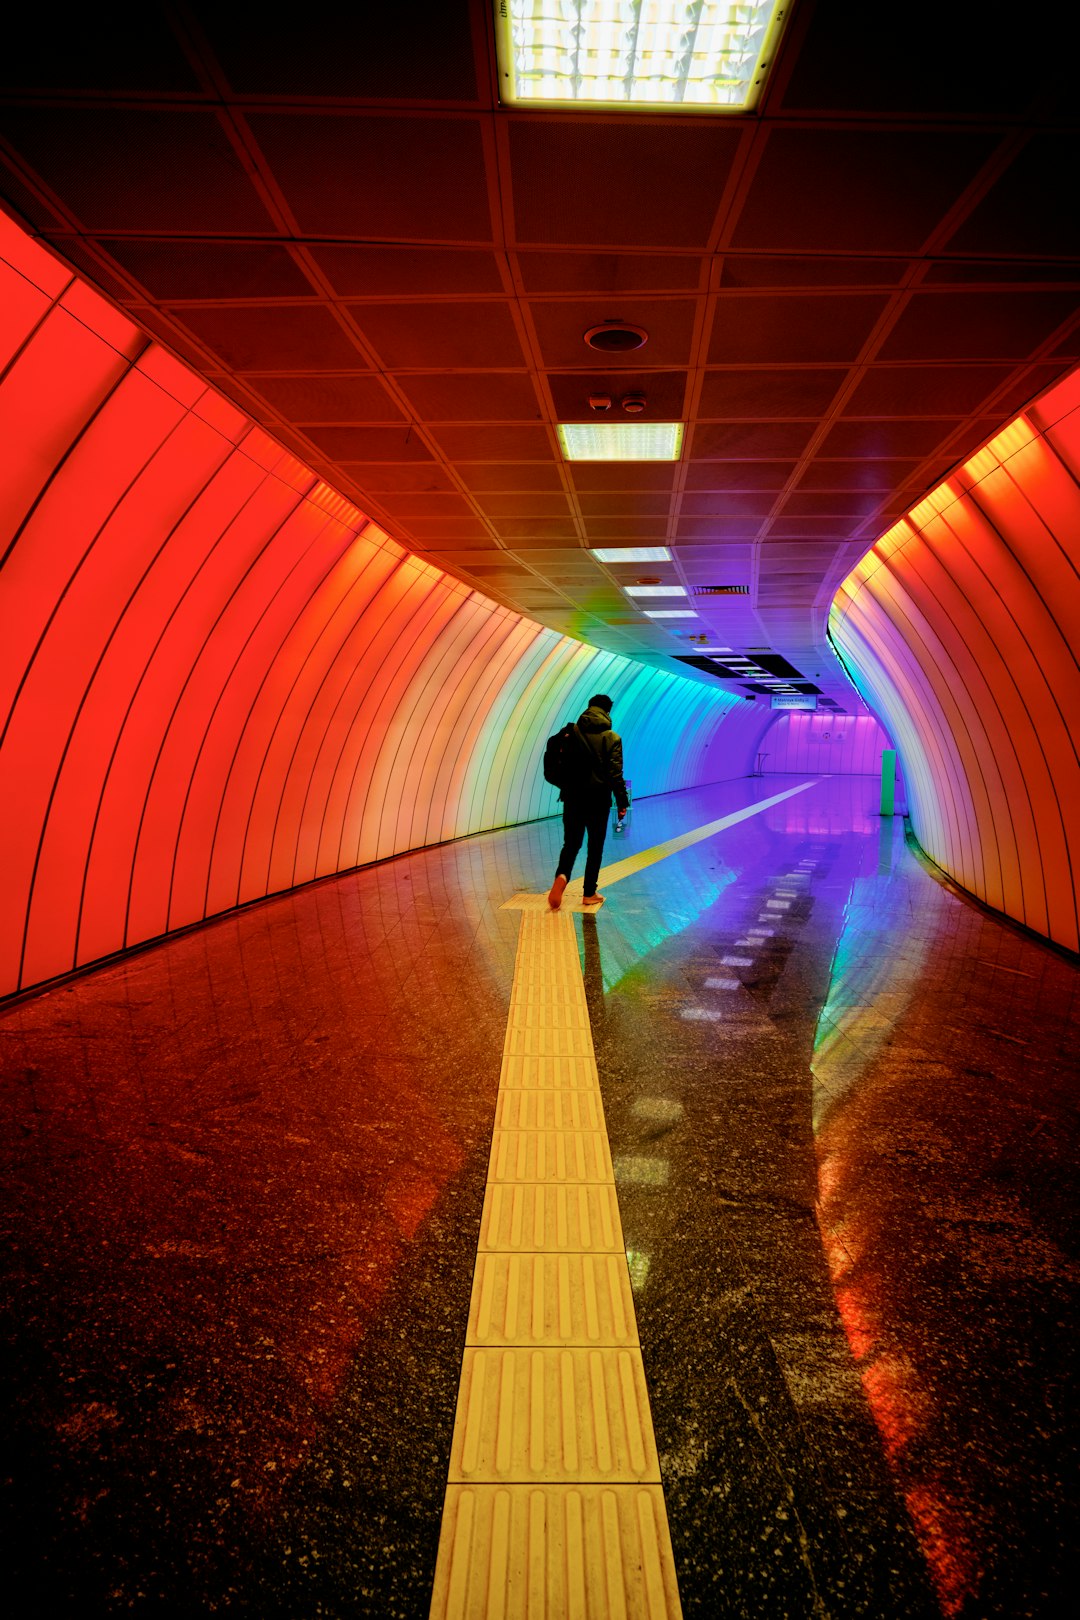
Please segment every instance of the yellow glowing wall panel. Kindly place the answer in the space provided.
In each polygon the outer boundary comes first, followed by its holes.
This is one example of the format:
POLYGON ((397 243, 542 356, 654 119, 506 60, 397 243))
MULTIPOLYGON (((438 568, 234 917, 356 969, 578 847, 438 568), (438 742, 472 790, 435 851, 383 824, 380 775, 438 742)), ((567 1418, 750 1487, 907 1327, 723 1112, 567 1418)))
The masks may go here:
POLYGON ((935 862, 984 902, 1072 950, 1078 949, 1077 872, 1080 859, 1080 769, 1077 758, 1080 624, 1080 391, 1075 374, 1043 397, 888 533, 844 582, 833 604, 830 631, 898 745, 915 834, 935 862))

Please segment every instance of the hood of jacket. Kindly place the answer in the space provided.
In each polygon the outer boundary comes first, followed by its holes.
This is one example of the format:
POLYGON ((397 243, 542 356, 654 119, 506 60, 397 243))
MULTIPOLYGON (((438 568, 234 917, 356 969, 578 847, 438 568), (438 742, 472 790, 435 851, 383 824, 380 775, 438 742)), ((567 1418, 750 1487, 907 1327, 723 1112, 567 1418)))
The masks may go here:
POLYGON ((586 709, 581 715, 577 723, 582 732, 597 734, 612 730, 610 715, 599 707, 594 705, 586 709))

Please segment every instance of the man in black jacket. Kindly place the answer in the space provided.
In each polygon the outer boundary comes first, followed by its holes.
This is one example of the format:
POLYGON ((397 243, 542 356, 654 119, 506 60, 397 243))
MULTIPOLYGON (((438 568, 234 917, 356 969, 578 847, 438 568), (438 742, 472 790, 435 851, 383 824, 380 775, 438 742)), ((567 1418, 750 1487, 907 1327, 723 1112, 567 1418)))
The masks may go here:
POLYGON ((584 882, 583 904, 598 908, 605 898, 596 892, 613 793, 620 821, 625 816, 629 802, 623 771, 622 740, 611 728, 612 699, 602 692, 590 698, 589 705, 577 722, 577 730, 583 743, 581 776, 573 785, 562 788, 564 840, 555 878, 548 896, 550 908, 558 910, 584 837, 588 837, 584 882))

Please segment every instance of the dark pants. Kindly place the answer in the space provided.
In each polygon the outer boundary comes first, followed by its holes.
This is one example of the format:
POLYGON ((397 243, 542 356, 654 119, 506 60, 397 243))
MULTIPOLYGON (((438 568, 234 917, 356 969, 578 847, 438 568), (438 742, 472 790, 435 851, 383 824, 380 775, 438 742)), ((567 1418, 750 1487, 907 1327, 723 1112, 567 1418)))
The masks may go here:
POLYGON ((610 793, 564 795, 563 811, 564 841, 556 872, 570 879, 574 864, 586 834, 588 838, 584 882, 584 895, 589 896, 596 893, 611 803, 610 793))

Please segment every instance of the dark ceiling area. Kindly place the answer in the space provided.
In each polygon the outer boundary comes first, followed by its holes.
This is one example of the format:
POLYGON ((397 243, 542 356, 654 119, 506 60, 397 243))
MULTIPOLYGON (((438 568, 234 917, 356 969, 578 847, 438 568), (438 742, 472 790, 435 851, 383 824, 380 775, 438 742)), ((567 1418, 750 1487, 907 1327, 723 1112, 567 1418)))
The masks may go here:
POLYGON ((983 7, 870 9, 851 0, 795 0, 761 103, 747 115, 530 110, 499 105, 492 4, 442 0, 384 9, 307 4, 296 16, 219 4, 27 13, 6 26, 0 109, 0 197, 42 240, 404 544, 503 604, 587 642, 741 690, 777 659, 843 708, 853 696, 824 639, 829 604, 840 580, 883 531, 1080 357, 1080 228, 1076 94, 1061 42, 1009 44, 990 32, 983 7), (635 392, 646 400, 638 420, 687 424, 678 463, 565 463, 555 424, 594 419, 589 395, 609 395, 612 419, 635 392), (651 620, 625 588, 643 579, 687 588, 697 619, 651 620), (597 354, 583 334, 608 322, 632 323, 648 335, 638 350, 597 354), (670 562, 600 563, 591 548, 668 546, 670 562), (701 640, 753 660, 741 679, 695 651, 701 640))

